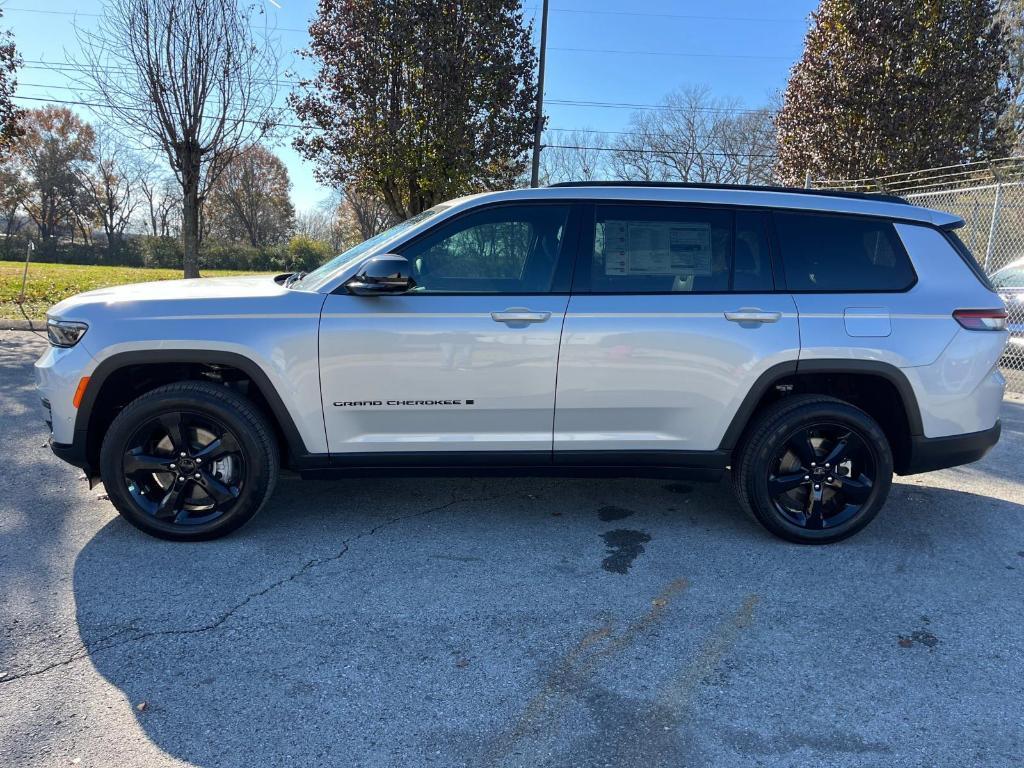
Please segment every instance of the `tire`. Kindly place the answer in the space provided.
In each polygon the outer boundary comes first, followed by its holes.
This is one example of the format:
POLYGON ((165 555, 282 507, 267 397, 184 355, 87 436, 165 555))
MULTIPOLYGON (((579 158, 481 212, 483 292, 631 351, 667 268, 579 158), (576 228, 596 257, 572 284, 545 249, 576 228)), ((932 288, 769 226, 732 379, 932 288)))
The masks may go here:
POLYGON ((263 415, 246 399, 228 388, 205 382, 186 381, 162 386, 132 400, 113 420, 103 440, 100 453, 101 476, 112 504, 129 523, 152 536, 175 541, 198 541, 219 538, 239 528, 259 511, 273 491, 278 471, 278 454, 275 436, 263 415))
POLYGON ((732 475, 736 494, 742 508, 774 534, 789 541, 806 544, 822 544, 840 541, 862 530, 878 514, 890 490, 893 470, 892 452, 883 430, 871 416, 851 404, 831 397, 814 395, 795 395, 769 406, 754 420, 735 456, 732 475))

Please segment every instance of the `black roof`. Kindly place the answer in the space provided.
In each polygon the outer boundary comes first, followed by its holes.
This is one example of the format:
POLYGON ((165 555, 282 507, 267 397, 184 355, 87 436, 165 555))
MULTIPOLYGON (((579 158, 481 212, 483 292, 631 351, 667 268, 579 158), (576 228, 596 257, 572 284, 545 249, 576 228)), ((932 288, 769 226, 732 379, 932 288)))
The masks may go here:
POLYGON ((553 187, 630 187, 700 189, 735 191, 775 192, 779 193, 813 195, 818 196, 861 199, 910 205, 906 199, 895 195, 823 189, 761 185, 738 185, 707 183, 675 182, 617 181, 576 181, 574 182, 563 182, 549 185, 553 187))

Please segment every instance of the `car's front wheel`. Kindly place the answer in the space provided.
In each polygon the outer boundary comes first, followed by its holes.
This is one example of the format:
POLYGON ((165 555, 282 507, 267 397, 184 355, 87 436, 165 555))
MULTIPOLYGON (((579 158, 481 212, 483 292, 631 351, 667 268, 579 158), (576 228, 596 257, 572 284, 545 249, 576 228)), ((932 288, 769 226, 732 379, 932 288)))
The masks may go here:
POLYGON ((789 397, 767 408, 751 427, 733 465, 734 486, 741 505, 771 532, 787 540, 803 543, 829 543, 849 537, 866 526, 880 510, 889 492, 893 469, 893 456, 884 432, 872 417, 853 405, 829 396, 804 395, 789 397))
POLYGON ((100 456, 101 474, 108 496, 121 515, 133 525, 154 536, 175 540, 206 540, 226 535, 252 518, 272 492, 278 469, 277 449, 273 432, 262 415, 248 400, 225 387, 205 382, 188 381, 162 386, 138 397, 124 408, 113 421, 104 438, 100 456))

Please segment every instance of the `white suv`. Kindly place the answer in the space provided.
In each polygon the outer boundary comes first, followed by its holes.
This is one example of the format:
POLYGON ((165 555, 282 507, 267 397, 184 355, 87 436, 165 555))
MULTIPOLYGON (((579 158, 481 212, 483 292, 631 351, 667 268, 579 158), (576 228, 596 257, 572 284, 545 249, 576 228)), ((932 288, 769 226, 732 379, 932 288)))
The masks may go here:
POLYGON ((893 473, 910 474, 975 461, 997 442, 1004 381, 997 366, 1007 338, 1004 305, 953 232, 961 219, 891 198, 784 189, 621 184, 571 185, 476 195, 437 206, 349 250, 310 274, 159 282, 91 291, 63 301, 49 312, 51 347, 35 365, 55 454, 102 480, 114 505, 129 522, 156 536, 187 541, 221 536, 249 520, 269 497, 280 466, 313 474, 482 473, 719 477, 728 467, 741 505, 776 535, 798 542, 834 542, 863 528, 884 504, 893 473))

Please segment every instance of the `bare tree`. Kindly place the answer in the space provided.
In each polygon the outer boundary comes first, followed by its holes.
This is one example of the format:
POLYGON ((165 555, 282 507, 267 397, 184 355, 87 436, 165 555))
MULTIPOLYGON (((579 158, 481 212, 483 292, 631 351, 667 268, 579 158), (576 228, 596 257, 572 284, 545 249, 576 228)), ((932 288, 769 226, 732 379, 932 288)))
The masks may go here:
POLYGON ((265 34, 257 39, 250 25, 251 7, 240 7, 234 0, 109 0, 95 30, 77 29, 83 59, 80 63, 85 73, 80 83, 90 99, 101 103, 128 137, 145 137, 163 152, 181 188, 185 277, 199 276, 200 211, 206 195, 223 169, 242 148, 260 140, 274 128, 281 114, 275 105, 279 57, 275 46, 265 34))
POLYGON ((586 130, 564 132, 553 133, 554 139, 549 139, 550 143, 541 151, 541 177, 545 184, 573 181, 590 181, 608 178, 609 145, 605 133, 586 130))
POLYGON ((134 212, 142 200, 140 185, 142 173, 139 163, 122 144, 111 133, 100 130, 97 134, 94 150, 95 162, 79 180, 90 195, 93 215, 103 228, 109 248, 115 249, 119 247, 134 212))
POLYGON ((737 103, 713 98, 705 86, 680 89, 668 94, 656 110, 635 113, 631 119, 629 132, 617 141, 610 165, 614 175, 624 179, 661 180, 739 184, 767 183, 773 180, 776 154, 774 135, 773 111, 769 108, 752 110, 740 108, 737 103))
POLYGON ((179 216, 174 215, 181 210, 181 193, 180 186, 174 178, 157 172, 151 164, 145 168, 139 179, 139 190, 146 204, 147 222, 147 230, 153 237, 168 237, 180 229, 179 216))
POLYGON ((656 123, 648 118, 647 113, 639 112, 633 114, 628 131, 616 139, 613 152, 609 160, 609 168, 612 179, 643 181, 650 182, 667 180, 666 170, 654 152, 659 129, 656 123))
POLYGON ((397 219, 388 206, 381 195, 368 192, 360 192, 350 188, 345 191, 336 206, 343 217, 346 215, 345 208, 349 209, 348 214, 354 218, 363 239, 368 239, 397 223, 397 219))

